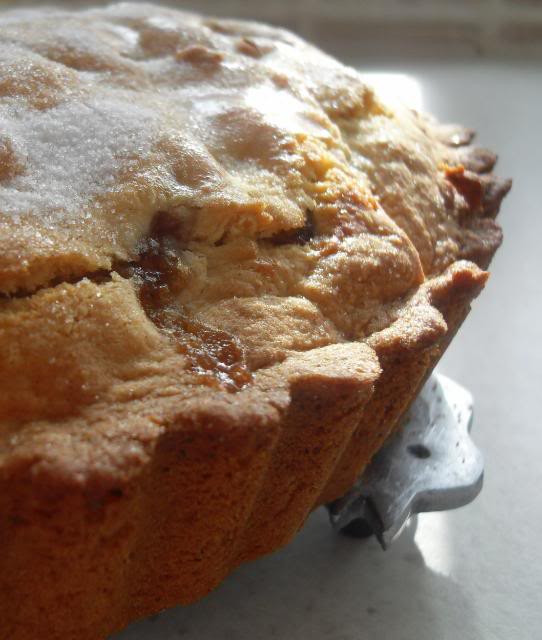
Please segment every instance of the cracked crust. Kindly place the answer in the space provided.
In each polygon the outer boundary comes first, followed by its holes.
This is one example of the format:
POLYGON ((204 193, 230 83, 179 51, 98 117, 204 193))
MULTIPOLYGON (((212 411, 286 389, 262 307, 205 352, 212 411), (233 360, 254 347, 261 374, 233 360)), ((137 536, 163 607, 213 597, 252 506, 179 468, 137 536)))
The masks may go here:
POLYGON ((486 280, 485 270, 502 237, 494 218, 511 183, 491 174, 497 156, 472 145, 472 132, 381 101, 359 75, 287 32, 259 24, 216 20, 149 5, 127 3, 78 13, 53 10, 8 12, 0 16, 0 268, 0 542, 4 559, 0 580, 0 635, 14 640, 76 638, 98 640, 138 617, 204 596, 239 563, 285 545, 315 506, 343 494, 393 429, 451 339, 486 280))

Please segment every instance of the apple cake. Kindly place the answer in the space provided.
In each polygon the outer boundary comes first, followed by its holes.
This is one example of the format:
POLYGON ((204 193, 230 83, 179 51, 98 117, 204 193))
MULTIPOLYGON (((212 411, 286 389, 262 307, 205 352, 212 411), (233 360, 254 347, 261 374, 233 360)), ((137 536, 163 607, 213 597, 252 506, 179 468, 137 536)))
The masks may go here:
POLYGON ((486 269, 502 238, 494 218, 511 183, 491 174, 496 155, 471 145, 472 132, 461 127, 443 126, 424 114, 381 100, 359 75, 287 31, 249 22, 219 20, 150 5, 126 3, 79 12, 50 9, 6 11, 0 14, 0 411, 0 637, 15 640, 99 640, 137 618, 205 596, 238 564, 287 544, 313 509, 343 494, 392 431, 466 315, 487 277, 486 269))

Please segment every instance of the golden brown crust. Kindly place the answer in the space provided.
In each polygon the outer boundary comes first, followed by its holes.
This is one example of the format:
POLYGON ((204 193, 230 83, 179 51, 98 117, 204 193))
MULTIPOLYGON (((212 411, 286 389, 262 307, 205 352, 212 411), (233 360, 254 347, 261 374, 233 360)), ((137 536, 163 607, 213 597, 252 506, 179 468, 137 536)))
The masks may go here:
POLYGON ((497 157, 471 145, 472 131, 442 125, 402 107, 383 104, 358 75, 287 32, 258 24, 214 20, 149 5, 122 4, 83 13, 28 11, 0 16, 0 331, 0 539, 3 561, 0 589, 0 637, 98 640, 135 618, 203 596, 239 563, 286 544, 314 507, 343 493, 397 424, 488 278, 485 269, 502 238, 494 218, 510 184, 490 174, 497 157))
POLYGON ((262 539, 262 519, 275 515, 275 532, 283 543, 294 534, 318 496, 321 466, 330 468, 340 449, 336 446, 353 430, 380 370, 371 349, 360 344, 353 349, 351 345, 334 345, 314 350, 259 374, 256 389, 225 395, 223 406, 209 406, 201 396, 184 408, 175 397, 153 407, 134 401, 130 415, 112 416, 109 428, 92 433, 92 447, 81 441, 77 451, 80 467, 67 469, 58 440, 48 458, 25 446, 12 453, 1 469, 3 538, 7 552, 1 583, 2 592, 18 593, 17 606, 3 613, 0 626, 3 637, 32 638, 39 628, 49 638, 78 637, 100 638, 131 619, 179 602, 190 602, 210 591, 242 558, 271 549, 268 538, 262 539), (285 511, 269 503, 269 498, 284 499, 269 489, 283 482, 295 493, 291 506, 285 511), (279 453, 292 444, 291 456, 307 445, 306 436, 311 435, 312 454, 299 458, 294 467, 279 453), (122 430, 129 423, 131 446, 127 452, 122 430), (42 560, 30 568, 27 561, 37 553, 42 560), (300 482, 314 478, 315 486, 301 487, 300 482), (321 427, 321 414, 330 419, 321 427))
POLYGON ((377 382, 374 393, 364 410, 362 418, 337 465, 332 476, 319 499, 318 504, 324 504, 345 493, 352 485, 363 468, 397 425, 416 396, 417 392, 436 364, 470 307, 470 303, 478 294, 487 280, 487 274, 468 262, 458 262, 447 269, 444 274, 428 281, 411 300, 391 326, 372 335, 368 342, 375 350, 382 368, 382 373, 377 382))

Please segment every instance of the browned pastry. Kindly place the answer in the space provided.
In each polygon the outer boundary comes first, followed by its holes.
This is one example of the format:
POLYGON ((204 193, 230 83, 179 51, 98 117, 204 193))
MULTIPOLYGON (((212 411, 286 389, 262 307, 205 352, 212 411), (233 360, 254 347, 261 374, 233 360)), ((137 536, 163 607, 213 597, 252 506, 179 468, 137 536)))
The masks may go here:
POLYGON ((276 549, 292 538, 312 509, 344 492, 395 426, 465 316, 486 279, 485 270, 502 237, 493 219, 510 184, 491 175, 495 155, 470 146, 470 132, 443 126, 406 108, 384 104, 357 74, 285 31, 251 23, 220 21, 149 5, 122 4, 78 13, 50 10, 6 12, 0 18, 0 637, 15 640, 97 640, 141 616, 204 596, 241 562, 276 549))

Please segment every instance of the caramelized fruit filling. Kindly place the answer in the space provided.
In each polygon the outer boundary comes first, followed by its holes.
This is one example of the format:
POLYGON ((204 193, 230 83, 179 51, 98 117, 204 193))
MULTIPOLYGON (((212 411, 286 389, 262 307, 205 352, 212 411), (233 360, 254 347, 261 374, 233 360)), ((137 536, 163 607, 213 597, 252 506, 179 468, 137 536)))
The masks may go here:
POLYGON ((293 244, 304 245, 314 238, 316 232, 313 214, 311 211, 307 210, 306 215, 306 221, 304 226, 300 228, 281 231, 268 238, 273 244, 278 246, 286 244, 293 244))
POLYGON ((178 351, 187 357, 191 371, 196 373, 200 381, 210 386, 221 386, 231 391, 239 389, 251 381, 251 374, 245 362, 243 350, 238 340, 229 333, 209 327, 188 316, 177 301, 177 294, 183 286, 183 281, 178 268, 178 244, 175 234, 176 222, 167 213, 159 213, 156 217, 149 237, 143 245, 137 262, 117 269, 123 276, 135 278, 139 287, 139 299, 147 315, 160 330, 172 338, 178 351))

